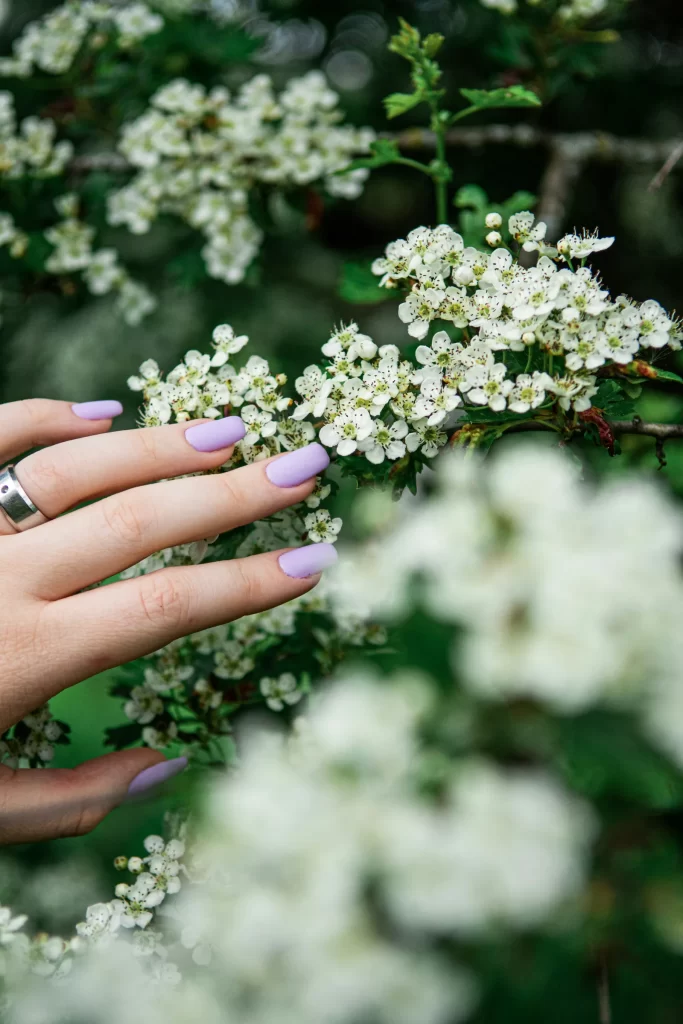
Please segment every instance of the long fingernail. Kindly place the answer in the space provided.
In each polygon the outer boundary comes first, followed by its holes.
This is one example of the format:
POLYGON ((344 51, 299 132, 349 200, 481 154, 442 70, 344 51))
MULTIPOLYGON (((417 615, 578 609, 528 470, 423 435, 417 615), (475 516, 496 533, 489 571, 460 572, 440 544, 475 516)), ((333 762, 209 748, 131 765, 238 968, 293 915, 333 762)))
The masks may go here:
POLYGON ((280 556, 278 560, 281 568, 289 577, 300 579, 306 578, 314 575, 333 565, 337 560, 338 556, 334 545, 327 543, 314 543, 307 546, 289 551, 280 556))
POLYGON ((159 786, 184 770, 188 763, 188 758, 183 756, 177 758, 163 761, 151 766, 138 774, 129 785, 127 798, 129 799, 140 796, 159 786))
POLYGON ((241 418, 237 416, 231 416, 190 427, 185 433, 185 437, 189 444, 199 452, 211 452, 231 446, 245 437, 246 428, 241 418))
POLYGON ((330 465, 330 459, 328 453, 320 444, 313 443, 303 448, 295 450, 269 463, 266 467, 266 473, 270 481, 278 487, 294 487, 310 479, 325 470, 330 465))
POLYGON ((111 400, 101 400, 74 404, 71 409, 77 417, 87 420, 101 420, 114 418, 122 414, 123 410, 123 406, 119 401, 111 400))

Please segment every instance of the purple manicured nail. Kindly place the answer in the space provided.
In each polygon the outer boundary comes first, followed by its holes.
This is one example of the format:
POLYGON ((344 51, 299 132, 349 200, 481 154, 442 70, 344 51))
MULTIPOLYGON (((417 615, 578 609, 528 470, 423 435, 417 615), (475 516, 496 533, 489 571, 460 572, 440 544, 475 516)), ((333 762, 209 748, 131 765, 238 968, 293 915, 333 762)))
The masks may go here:
POLYGON ((317 443, 313 443, 303 448, 295 450, 269 463, 266 467, 266 473, 270 481, 278 487, 295 487, 324 471, 330 465, 330 458, 324 447, 317 443))
POLYGON ((101 420, 113 418, 122 414, 123 410, 123 406, 119 401, 111 400, 101 400, 74 404, 71 409, 77 417, 87 420, 101 420))
POLYGON ((199 452, 213 452, 234 444, 244 438, 247 429, 239 416, 230 416, 193 426, 185 431, 185 437, 189 444, 199 452))
POLYGON ((131 782, 128 789, 128 799, 140 796, 159 786, 185 769, 188 763, 188 758, 183 756, 177 758, 160 762, 140 772, 131 782))
POLYGON ((281 555, 278 561, 285 574, 293 578, 302 579, 312 576, 333 565, 337 560, 337 553, 334 545, 327 543, 314 543, 303 547, 291 550, 281 555))

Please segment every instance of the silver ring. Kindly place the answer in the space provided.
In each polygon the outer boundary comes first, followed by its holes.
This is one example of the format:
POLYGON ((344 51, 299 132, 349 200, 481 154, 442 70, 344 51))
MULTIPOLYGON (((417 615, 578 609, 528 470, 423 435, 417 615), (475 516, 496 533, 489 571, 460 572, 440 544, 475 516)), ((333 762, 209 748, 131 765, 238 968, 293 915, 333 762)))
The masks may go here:
POLYGON ((10 465, 0 472, 0 508, 16 532, 22 532, 47 522, 48 518, 34 504, 18 480, 13 466, 10 465))

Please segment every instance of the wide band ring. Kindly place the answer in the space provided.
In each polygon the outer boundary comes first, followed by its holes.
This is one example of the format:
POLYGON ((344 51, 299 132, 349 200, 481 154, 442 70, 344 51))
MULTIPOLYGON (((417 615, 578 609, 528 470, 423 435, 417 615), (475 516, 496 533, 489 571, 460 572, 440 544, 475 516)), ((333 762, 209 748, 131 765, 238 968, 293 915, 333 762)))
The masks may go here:
POLYGON ((10 465, 0 472, 0 509, 16 532, 21 532, 46 523, 49 519, 36 507, 18 480, 13 465, 10 465))

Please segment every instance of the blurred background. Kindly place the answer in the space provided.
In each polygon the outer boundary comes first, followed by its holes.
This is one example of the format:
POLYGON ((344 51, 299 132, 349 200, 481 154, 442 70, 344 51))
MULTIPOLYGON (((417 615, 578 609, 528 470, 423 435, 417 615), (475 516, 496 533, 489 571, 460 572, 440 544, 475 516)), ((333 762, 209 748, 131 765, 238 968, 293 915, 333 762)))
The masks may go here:
MULTIPOLYGON (((452 139, 449 150, 455 188, 476 183, 496 206, 520 189, 537 195, 539 214, 549 218, 553 239, 576 225, 618 237, 599 262, 609 289, 683 310, 683 161, 653 189, 652 180, 683 134, 683 22, 679 0, 630 0, 607 25, 620 33, 612 42, 577 37, 537 60, 534 36, 519 35, 512 21, 472 0, 266 0, 238 8, 228 0, 213 0, 213 14, 196 12, 186 30, 214 16, 210 31, 223 49, 203 63, 201 51, 190 56, 183 32, 165 54, 164 78, 179 76, 234 87, 258 72, 268 72, 279 85, 313 67, 323 67, 351 122, 387 131, 381 98, 407 87, 406 65, 386 49, 400 15, 426 32, 444 33, 444 85, 451 93, 463 86, 490 88, 519 81, 537 86, 546 100, 539 110, 496 111, 480 116, 452 139), (505 125, 528 142, 497 141, 486 125, 505 125)), ((279 197, 261 259, 243 284, 231 287, 206 278, 199 265, 200 237, 174 220, 161 218, 148 235, 137 237, 102 224, 98 243, 115 245, 133 276, 149 284, 160 298, 158 310, 138 328, 127 327, 107 299, 65 295, 50 287, 26 287, 8 292, 0 332, 0 401, 37 395, 74 401, 119 397, 127 410, 117 428, 134 426, 137 402, 124 383, 144 358, 154 357, 168 371, 187 348, 207 349, 214 325, 227 321, 251 338, 253 351, 270 359, 272 368, 294 375, 315 359, 333 324, 354 319, 381 344, 404 339, 393 303, 351 302, 339 293, 346 265, 374 259, 387 242, 434 218, 431 184, 405 167, 374 171, 361 199, 322 204, 313 190, 279 197)), ((23 892, 21 909, 47 930, 65 930, 82 915, 84 885, 92 891, 90 902, 110 897, 113 856, 135 853, 145 833, 160 831, 164 801, 120 810, 87 840, 68 840, 4 854, 0 863, 0 904, 23 892)), ((123 720, 118 703, 106 696, 107 678, 98 678, 63 695, 55 702, 55 712, 73 725, 73 745, 58 750, 58 764, 70 765, 102 752, 102 726, 123 720)), ((0 53, 5 54, 26 23, 58 5, 44 0, 0 0, 0 53)), ((630 439, 620 460, 597 452, 594 463, 603 472, 619 472, 628 464, 654 475, 660 471, 649 439, 630 439)), ((678 422, 683 415, 683 403, 675 391, 662 390, 639 408, 644 418, 678 422)), ((670 444, 664 477, 673 490, 683 495, 683 445, 670 444)), ((20 116, 38 112, 29 84, 11 81, 20 116)), ((116 113, 119 121, 140 114, 139 99, 123 90, 116 113)), ((400 131, 424 124, 418 109, 390 127, 400 131)), ((111 183, 104 174, 93 181, 93 207, 111 183)), ((47 92, 43 116, 55 116, 54 96, 47 92)), ((136 56, 144 75, 145 47, 136 56)))

